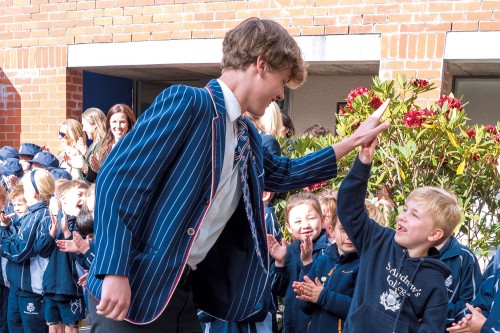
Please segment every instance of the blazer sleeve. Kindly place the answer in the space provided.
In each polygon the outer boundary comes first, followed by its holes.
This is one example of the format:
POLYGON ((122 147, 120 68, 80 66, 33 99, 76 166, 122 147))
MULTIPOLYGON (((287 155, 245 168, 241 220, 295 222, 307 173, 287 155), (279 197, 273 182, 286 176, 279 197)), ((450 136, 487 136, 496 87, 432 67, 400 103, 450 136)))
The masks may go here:
POLYGON ((138 228, 146 206, 152 200, 158 183, 167 176, 170 166, 175 160, 177 153, 182 147, 184 139, 189 135, 191 126, 199 126, 195 113, 200 114, 207 106, 195 101, 200 99, 194 88, 183 86, 173 86, 160 94, 149 108, 139 119, 132 130, 120 140, 112 150, 100 170, 96 183, 95 250, 95 274, 98 279, 108 274, 129 276, 130 268, 130 256, 133 238, 132 230, 138 228))
POLYGON ((294 159, 290 159, 286 157, 279 157, 270 153, 264 145, 263 150, 263 160, 265 176, 264 178, 266 191, 277 192, 285 192, 299 189, 309 185, 334 178, 337 174, 337 169, 335 152, 331 146, 309 154, 303 157, 294 159))

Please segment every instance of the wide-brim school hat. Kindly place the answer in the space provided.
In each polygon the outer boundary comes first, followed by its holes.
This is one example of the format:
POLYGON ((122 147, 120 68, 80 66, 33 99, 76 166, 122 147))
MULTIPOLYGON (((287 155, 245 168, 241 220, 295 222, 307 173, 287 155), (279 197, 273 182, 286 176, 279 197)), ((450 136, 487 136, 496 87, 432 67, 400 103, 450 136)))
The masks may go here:
POLYGON ((23 170, 21 165, 20 164, 18 159, 14 158, 9 158, 4 161, 4 162, 0 164, 0 174, 7 176, 15 175, 20 178, 23 174, 23 170))
POLYGON ((59 161, 54 155, 49 152, 45 151, 40 151, 42 152, 37 153, 32 160, 28 160, 27 162, 34 163, 34 162, 38 163, 44 167, 45 168, 58 168, 59 166, 59 161))
POLYGON ((5 146, 0 149, 0 161, 4 161, 8 159, 9 158, 18 158, 18 153, 13 147, 9 146, 5 146))
POLYGON ((73 180, 71 174, 64 169, 60 168, 48 168, 49 171, 52 176, 53 176, 54 180, 63 179, 73 180))
POLYGON ((29 156, 32 158, 37 154, 42 151, 42 148, 39 146, 35 144, 31 143, 22 143, 18 155, 22 155, 29 156))

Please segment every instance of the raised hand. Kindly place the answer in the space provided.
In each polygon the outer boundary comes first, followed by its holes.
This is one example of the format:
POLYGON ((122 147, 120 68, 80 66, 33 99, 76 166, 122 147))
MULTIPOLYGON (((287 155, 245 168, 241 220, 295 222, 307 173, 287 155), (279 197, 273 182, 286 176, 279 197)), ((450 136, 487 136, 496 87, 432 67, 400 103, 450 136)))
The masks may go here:
POLYGON ((57 233, 58 229, 58 224, 57 217, 53 215, 51 215, 51 226, 49 232, 52 238, 56 238, 57 233))
POLYGON ((381 106, 360 125, 352 135, 333 145, 337 160, 344 156, 358 146, 364 146, 369 145, 377 138, 378 134, 387 129, 390 125, 388 122, 380 123, 380 121, 385 112, 385 111, 389 104, 390 100, 388 98, 381 106))
POLYGON ((309 236, 307 236, 300 246, 300 255, 303 265, 307 265, 313 262, 312 261, 313 244, 312 241, 309 236))
POLYGON ((275 265, 278 267, 283 267, 285 264, 285 259, 287 251, 287 245, 284 239, 283 239, 281 243, 277 241, 275 237, 272 235, 268 234, 267 237, 269 254, 275 259, 275 265))
POLYGON ((99 160, 95 155, 91 155, 89 159, 89 162, 91 167, 94 172, 98 173, 101 167, 101 164, 99 160))
POLYGON ((5 227, 9 226, 11 219, 15 214, 16 213, 7 214, 7 215, 2 211, 0 214, 0 221, 1 225, 5 227))

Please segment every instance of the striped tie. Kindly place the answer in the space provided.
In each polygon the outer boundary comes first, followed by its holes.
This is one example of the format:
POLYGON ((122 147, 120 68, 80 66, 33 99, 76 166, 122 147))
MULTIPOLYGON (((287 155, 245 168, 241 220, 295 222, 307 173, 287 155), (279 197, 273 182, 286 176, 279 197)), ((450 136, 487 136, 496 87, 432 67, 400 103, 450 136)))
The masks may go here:
POLYGON ((260 249, 255 225, 255 221, 253 218, 253 214, 251 202, 251 196, 248 181, 248 162, 251 150, 247 124, 243 119, 243 115, 237 118, 238 133, 237 136, 237 147, 235 151, 234 166, 238 163, 240 169, 241 183, 241 187, 245 209, 247 217, 250 222, 250 227, 255 246, 256 253, 262 266, 264 266, 260 249))

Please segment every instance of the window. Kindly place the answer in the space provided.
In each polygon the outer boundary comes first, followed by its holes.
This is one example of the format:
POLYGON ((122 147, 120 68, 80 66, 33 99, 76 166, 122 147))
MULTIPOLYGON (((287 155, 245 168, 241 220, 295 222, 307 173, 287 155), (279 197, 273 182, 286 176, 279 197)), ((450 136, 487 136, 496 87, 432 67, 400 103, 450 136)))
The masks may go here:
POLYGON ((462 77, 458 76, 453 78, 453 93, 455 97, 461 99, 462 103, 469 102, 464 108, 471 125, 476 124, 483 125, 496 124, 500 119, 500 77, 487 77, 483 76, 479 77, 462 77))

